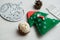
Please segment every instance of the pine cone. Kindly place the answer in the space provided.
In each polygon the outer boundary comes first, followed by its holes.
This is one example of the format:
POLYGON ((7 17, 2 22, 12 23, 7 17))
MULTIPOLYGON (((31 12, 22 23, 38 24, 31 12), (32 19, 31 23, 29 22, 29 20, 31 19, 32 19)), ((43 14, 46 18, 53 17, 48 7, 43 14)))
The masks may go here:
POLYGON ((42 2, 40 1, 36 1, 35 5, 34 6, 35 9, 40 9, 42 5, 42 2))

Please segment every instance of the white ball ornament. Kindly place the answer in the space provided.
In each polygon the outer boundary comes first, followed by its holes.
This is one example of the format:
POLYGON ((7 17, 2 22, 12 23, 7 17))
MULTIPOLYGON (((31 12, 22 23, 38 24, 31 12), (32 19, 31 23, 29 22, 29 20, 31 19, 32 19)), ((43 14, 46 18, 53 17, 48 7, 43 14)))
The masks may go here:
POLYGON ((30 32, 30 27, 28 23, 26 22, 23 22, 19 23, 18 27, 19 31, 23 34, 26 34, 30 32))

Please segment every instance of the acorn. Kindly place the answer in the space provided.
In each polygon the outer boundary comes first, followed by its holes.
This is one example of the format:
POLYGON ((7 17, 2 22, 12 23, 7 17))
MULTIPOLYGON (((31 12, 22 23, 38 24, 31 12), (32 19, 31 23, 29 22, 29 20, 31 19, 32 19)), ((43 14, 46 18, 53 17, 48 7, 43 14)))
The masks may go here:
POLYGON ((40 9, 42 5, 42 2, 39 0, 37 0, 34 6, 35 9, 40 9))

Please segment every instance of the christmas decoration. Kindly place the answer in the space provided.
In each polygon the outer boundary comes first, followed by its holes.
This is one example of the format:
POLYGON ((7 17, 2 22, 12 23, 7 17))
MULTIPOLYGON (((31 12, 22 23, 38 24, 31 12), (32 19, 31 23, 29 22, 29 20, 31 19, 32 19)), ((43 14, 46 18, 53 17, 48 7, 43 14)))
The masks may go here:
POLYGON ((35 9, 40 9, 42 5, 42 2, 39 0, 37 0, 34 6, 35 9))
MULTIPOLYGON (((31 15, 29 16, 31 17, 27 18, 27 20, 31 28, 33 25, 36 26, 37 29, 40 34, 43 35, 53 28, 54 27, 60 22, 60 20, 53 19, 49 18, 47 18, 47 14, 42 12, 35 12, 31 15)), ((29 12, 28 14, 30 14, 29 12)))

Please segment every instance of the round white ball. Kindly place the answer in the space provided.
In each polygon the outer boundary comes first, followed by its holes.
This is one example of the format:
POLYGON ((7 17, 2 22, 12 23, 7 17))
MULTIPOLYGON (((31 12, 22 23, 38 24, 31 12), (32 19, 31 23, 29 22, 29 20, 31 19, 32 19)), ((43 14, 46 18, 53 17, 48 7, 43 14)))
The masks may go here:
POLYGON ((26 22, 23 23, 22 21, 21 23, 19 23, 18 29, 24 33, 29 33, 30 31, 30 27, 28 23, 26 22))

